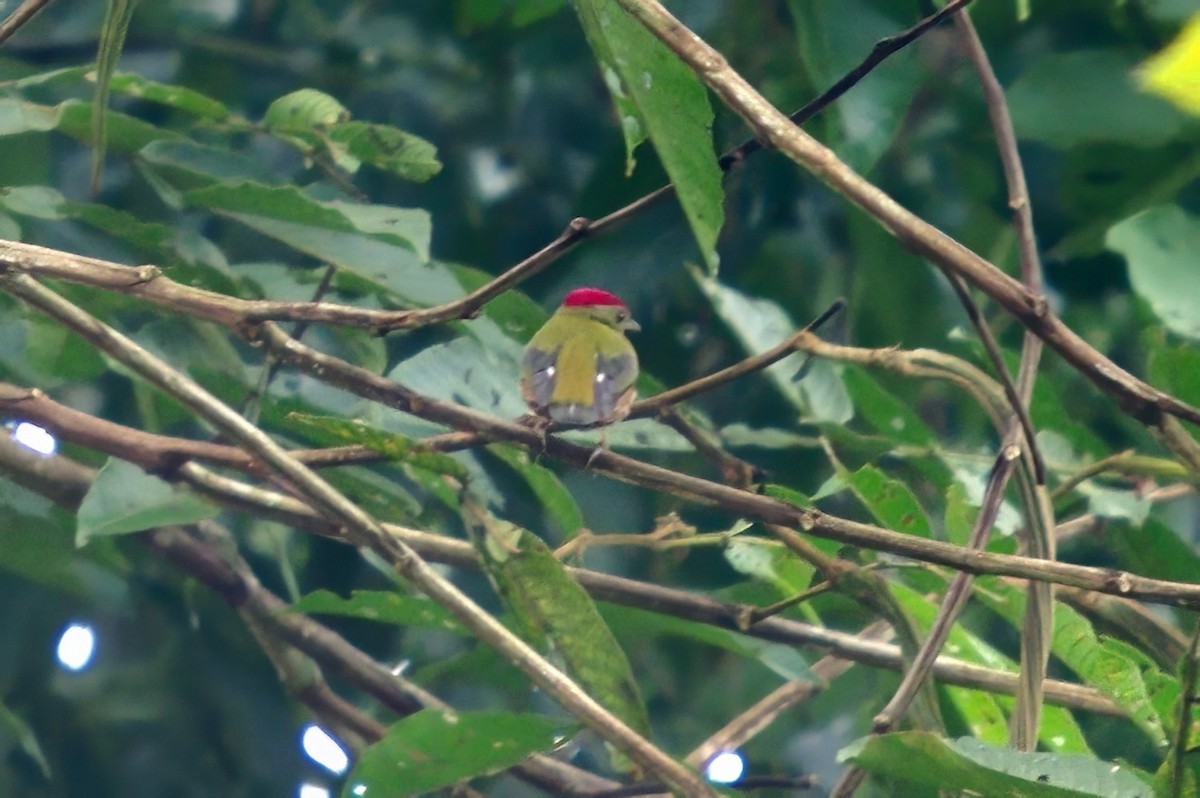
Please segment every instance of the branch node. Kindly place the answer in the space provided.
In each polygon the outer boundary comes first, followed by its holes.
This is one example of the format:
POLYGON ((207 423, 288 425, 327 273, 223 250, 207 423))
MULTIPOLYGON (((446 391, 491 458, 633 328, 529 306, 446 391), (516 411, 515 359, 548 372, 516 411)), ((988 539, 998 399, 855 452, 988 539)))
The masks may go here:
POLYGON ((1116 593, 1123 595, 1130 593, 1133 588, 1129 573, 1122 571, 1113 571, 1105 581, 1116 593))
POLYGON ((162 269, 155 265, 149 264, 131 268, 136 278, 129 286, 133 287, 151 282, 162 275, 162 269))

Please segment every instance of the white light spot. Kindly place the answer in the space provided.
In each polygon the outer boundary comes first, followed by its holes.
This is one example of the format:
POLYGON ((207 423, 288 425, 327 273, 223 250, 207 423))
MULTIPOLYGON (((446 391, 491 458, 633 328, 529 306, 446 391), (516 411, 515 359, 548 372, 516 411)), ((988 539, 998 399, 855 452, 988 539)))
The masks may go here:
POLYGON ((52 435, 40 426, 27 422, 19 422, 12 431, 12 436, 20 444, 31 450, 44 455, 54 454, 57 447, 57 441, 52 435))
POLYGON ((556 373, 556 369, 554 366, 550 366, 545 368, 542 373, 548 378, 553 378, 556 373))
POLYGON ((1051 741, 1056 748, 1062 748, 1066 743, 1065 737, 1061 735, 1056 735, 1051 738, 1051 741))
POLYGON ((87 624, 75 623, 68 626, 61 635, 57 647, 57 659, 64 668, 73 671, 80 671, 88 665, 92 658, 95 647, 95 635, 93 629, 87 624))
POLYGON ((351 790, 352 794, 356 796, 364 796, 367 791, 366 785, 362 784, 356 784, 351 790))
POLYGON ((349 766, 349 759, 347 754, 335 740, 325 731, 313 723, 304 728, 302 736, 302 747, 306 754, 315 762, 335 774, 343 774, 349 766))
POLYGON ((607 378, 607 374, 601 372, 596 375, 595 382, 598 384, 603 383, 607 378))
POLYGON ((490 148, 480 148, 471 152, 468 157, 468 163, 476 194, 485 202, 489 203, 504 197, 520 186, 523 181, 523 176, 520 169, 508 164, 497 150, 490 148))
POLYGON ((300 786, 297 798, 331 798, 331 793, 328 788, 310 783, 305 783, 300 786))
POLYGON ((709 761, 706 770, 706 776, 711 782, 726 784, 737 781, 742 775, 744 768, 744 761, 738 753, 731 751, 727 751, 718 754, 709 761))

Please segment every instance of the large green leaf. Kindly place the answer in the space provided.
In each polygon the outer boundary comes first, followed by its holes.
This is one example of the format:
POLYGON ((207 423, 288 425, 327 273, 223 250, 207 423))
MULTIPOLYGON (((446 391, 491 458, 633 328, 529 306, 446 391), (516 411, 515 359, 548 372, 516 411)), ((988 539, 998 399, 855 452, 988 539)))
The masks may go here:
POLYGON ((877 522, 894 531, 904 532, 930 538, 932 531, 928 518, 913 492, 905 483, 887 476, 879 469, 870 465, 866 465, 846 477, 848 486, 870 512, 877 522))
POLYGON ((82 546, 95 537, 127 534, 165 525, 190 523, 216 516, 220 508, 198 496, 146 473, 136 465, 111 457, 101 469, 78 510, 76 537, 77 544, 82 546))
POLYGON ((300 242, 312 239, 301 237, 298 233, 289 238, 278 233, 288 228, 276 223, 283 223, 326 231, 365 235, 381 241, 410 248, 423 263, 428 261, 431 226, 429 214, 424 210, 355 203, 338 200, 323 202, 310 197, 294 187, 274 187, 246 182, 234 185, 218 185, 189 192, 187 196, 190 202, 230 216, 301 249, 305 249, 300 242))
POLYGON ((345 798, 354 798, 365 793, 373 798, 398 798, 426 793, 463 780, 505 770, 533 753, 550 750, 571 733, 572 727, 560 720, 540 715, 497 712, 455 712, 426 708, 393 724, 383 738, 363 751, 347 779, 342 794, 345 798))
POLYGON ((838 756, 839 761, 859 766, 878 776, 911 784, 967 790, 986 796, 1016 795, 1034 798, 1149 798, 1151 788, 1128 768, 1082 755, 1023 752, 987 744, 972 738, 949 740, 924 731, 894 733, 863 738, 843 749, 838 756))
MULTIPOLYGON (((1150 659, 1115 640, 1098 637, 1089 621, 1068 605, 1060 603, 1055 607, 1052 653, 1090 685, 1102 691, 1123 707, 1137 726, 1157 745, 1165 745, 1168 736, 1163 723, 1170 723, 1171 718, 1163 715, 1179 692, 1178 682, 1173 676, 1163 673, 1150 659)), ((999 579, 979 577, 974 597, 1008 620, 1016 629, 1022 626, 1025 609, 1025 591, 999 579)))
POLYGON ((644 734, 649 734, 649 718, 629 662, 590 597, 543 542, 533 534, 511 523, 480 512, 476 514, 477 526, 475 543, 486 571, 520 626, 527 641, 545 651, 551 651, 564 662, 566 671, 590 695, 633 728, 644 734))
POLYGON ((549 516, 554 520, 565 539, 573 538, 584 525, 582 512, 574 498, 554 472, 534 460, 527 449, 507 444, 494 444, 488 447, 488 451, 514 470, 528 485, 549 516))
POLYGON ((291 610, 309 614, 328 614, 354 617, 402 626, 427 626, 463 634, 467 633, 465 628, 441 606, 426 598, 406 595, 393 591, 354 590, 348 598, 343 598, 327 590, 321 589, 309 593, 291 605, 291 610))
POLYGON ((613 0, 575 0, 575 7, 614 101, 626 142, 629 173, 634 167, 634 149, 647 138, 651 140, 672 183, 710 273, 717 271, 716 241, 724 219, 721 175, 713 149, 712 132, 713 115, 705 90, 693 73, 664 45, 613 0))
POLYGON ((693 640, 728 651, 746 659, 756 661, 784 680, 820 681, 801 652, 789 645, 774 643, 703 623, 631 607, 605 607, 605 615, 620 621, 612 624, 624 636, 637 639, 647 635, 670 636, 693 640))
POLYGON ((1109 228, 1106 240, 1108 248, 1124 256, 1128 265, 1130 282, 1137 294, 1147 301, 1155 313, 1172 332, 1195 341, 1200 340, 1200 303, 1195 302, 1196 268, 1196 254, 1200 249, 1200 221, 1172 204, 1146 210, 1109 228))
POLYGON ((185 86, 165 84, 136 73, 117 73, 112 75, 108 85, 112 91, 171 107, 207 121, 220 122, 230 117, 231 113, 227 106, 218 100, 185 86))
MULTIPOLYGON (((950 701, 958 710, 963 722, 975 737, 1002 745, 1009 742, 1008 724, 1001 710, 1011 715, 1015 702, 1013 696, 988 693, 970 688, 944 685, 944 689, 950 701)), ((961 623, 956 623, 951 629, 943 649, 946 654, 993 669, 1017 674, 1018 664, 961 623)), ((1043 710, 1039 741, 1044 748, 1059 753, 1092 753, 1082 730, 1069 709, 1048 704, 1043 710)), ((893 582, 892 591, 907 613, 926 630, 932 627, 938 607, 923 594, 901 583, 893 582)))

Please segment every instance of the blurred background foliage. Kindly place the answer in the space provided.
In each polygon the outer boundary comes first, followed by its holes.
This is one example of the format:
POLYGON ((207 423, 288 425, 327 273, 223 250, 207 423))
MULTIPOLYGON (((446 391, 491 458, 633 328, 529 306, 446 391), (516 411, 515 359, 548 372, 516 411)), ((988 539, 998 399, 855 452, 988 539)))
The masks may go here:
MULTIPOLYGON (((555 0, 410 0, 403 2, 176 0, 136 5, 110 100, 105 167, 99 193, 90 192, 92 63, 105 4, 56 0, 0 50, 0 236, 131 264, 159 263, 174 280, 247 297, 310 299, 328 263, 339 266, 328 299, 371 307, 417 307, 451 299, 544 246, 575 216, 602 217, 666 181, 653 149, 640 147, 632 173, 605 84, 573 10, 555 0)), ((294 795, 302 783, 339 784, 298 748, 307 713, 288 698, 254 640, 225 605, 127 539, 100 534, 75 550, 76 519, 9 482, 0 482, 6 525, 0 540, 0 694, 10 734, 0 733, 0 794, 19 796, 294 795), (76 674, 55 665, 54 643, 70 621, 91 623, 99 640, 93 664, 76 674)), ((772 345, 842 295, 848 308, 825 336, 860 347, 932 347, 987 366, 946 282, 868 218, 776 153, 761 152, 728 174, 717 283, 710 281, 678 202, 662 203, 577 248, 472 321, 380 338, 362 331, 312 326, 305 341, 430 394, 513 418, 523 410, 515 385, 520 345, 571 286, 600 285, 625 297, 644 330, 636 339, 649 390, 681 384, 772 345)), ((1196 245, 1200 238, 1200 122, 1138 86, 1135 69, 1176 35, 1195 8, 1193 0, 1035 0, 1026 20, 1010 0, 977 0, 971 11, 1009 100, 1025 163, 1051 304, 1075 331, 1122 366, 1193 403, 1200 402, 1196 245)), ((887 525, 890 512, 850 477, 876 474, 927 520, 927 534, 954 539, 955 518, 972 517, 997 439, 982 410, 947 385, 822 363, 796 382, 797 356, 774 373, 745 378, 693 401, 692 415, 778 484, 821 499, 823 510, 887 525)), ((806 128, 905 206, 1013 274, 1018 260, 1004 182, 981 93, 951 25, 938 28, 882 65, 806 128)), ((1103 456, 1134 448, 1149 460, 1064 494, 1059 520, 1090 512, 1103 518, 1093 533, 1063 544, 1062 559, 1195 579, 1198 502, 1191 496, 1150 506, 1145 490, 1182 474, 1147 432, 1054 355, 1045 356, 1032 410, 1056 484, 1103 456)), ((672 9, 783 110, 798 108, 862 60, 877 40, 909 26, 930 9, 912 0, 691 0, 672 9)), ((708 640, 690 625, 602 606, 638 676, 657 741, 673 753, 685 751, 803 665, 708 640)), ((71 335, 0 295, 0 379, 45 389, 68 405, 141 429, 205 439, 212 431, 71 335)), ((674 510, 701 533, 730 530, 737 518, 549 463, 571 495, 551 511, 528 477, 531 466, 486 453, 461 457, 493 509, 559 546, 582 524, 594 532, 646 532, 674 510)), ((457 633, 325 618, 364 650, 412 675, 458 708, 554 711, 513 670, 457 633)), ((219 328, 112 293, 61 285, 63 292, 239 406, 262 379, 264 357, 219 328)), ((862 734, 898 680, 895 674, 858 666, 746 748, 751 772, 812 772, 833 783, 836 751, 862 734)), ((390 586, 390 578, 355 550, 232 512, 223 516, 264 583, 283 596, 390 586)), ((762 604, 808 584, 746 576, 719 542, 657 551, 634 546, 594 547, 582 556, 587 567, 762 604)), ((437 429, 282 370, 257 408, 263 427, 300 446, 312 437, 285 416, 292 411, 359 417, 387 431, 419 436, 437 429)), ((462 536, 459 517, 409 465, 346 468, 334 482, 381 517, 462 536)), ((1080 715, 1085 751, 1157 770, 1159 743, 1126 721, 1080 715)), ((645 420, 613 430, 613 447, 688 473, 716 476, 680 439, 645 420)), ((962 622, 970 634, 1015 657, 1015 627, 981 601, 962 622)), ((791 613, 855 632, 872 618, 834 593, 791 613)), ((713 136, 719 153, 748 137, 741 122, 714 102, 713 136)), ((943 692, 949 735, 983 735, 969 706, 943 692)), ((1022 328, 994 307, 983 306, 1015 365, 1022 328)), ((502 610, 483 576, 455 571, 455 579, 487 607, 502 610)), ((104 456, 70 445, 63 452, 98 469, 104 456)), ((506 796, 529 789, 504 778, 481 787, 506 796)), ((582 763, 603 768, 603 754, 585 742, 582 763)), ((1055 675, 1093 680, 1059 661, 1055 675)))

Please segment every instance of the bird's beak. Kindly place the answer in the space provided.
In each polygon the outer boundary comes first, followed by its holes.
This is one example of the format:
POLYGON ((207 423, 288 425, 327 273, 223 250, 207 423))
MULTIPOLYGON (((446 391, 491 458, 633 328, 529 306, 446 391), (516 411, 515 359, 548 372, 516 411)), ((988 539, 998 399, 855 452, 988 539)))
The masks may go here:
POLYGON ((621 323, 621 330, 628 332, 641 332, 641 327, 633 318, 629 318, 621 323))

